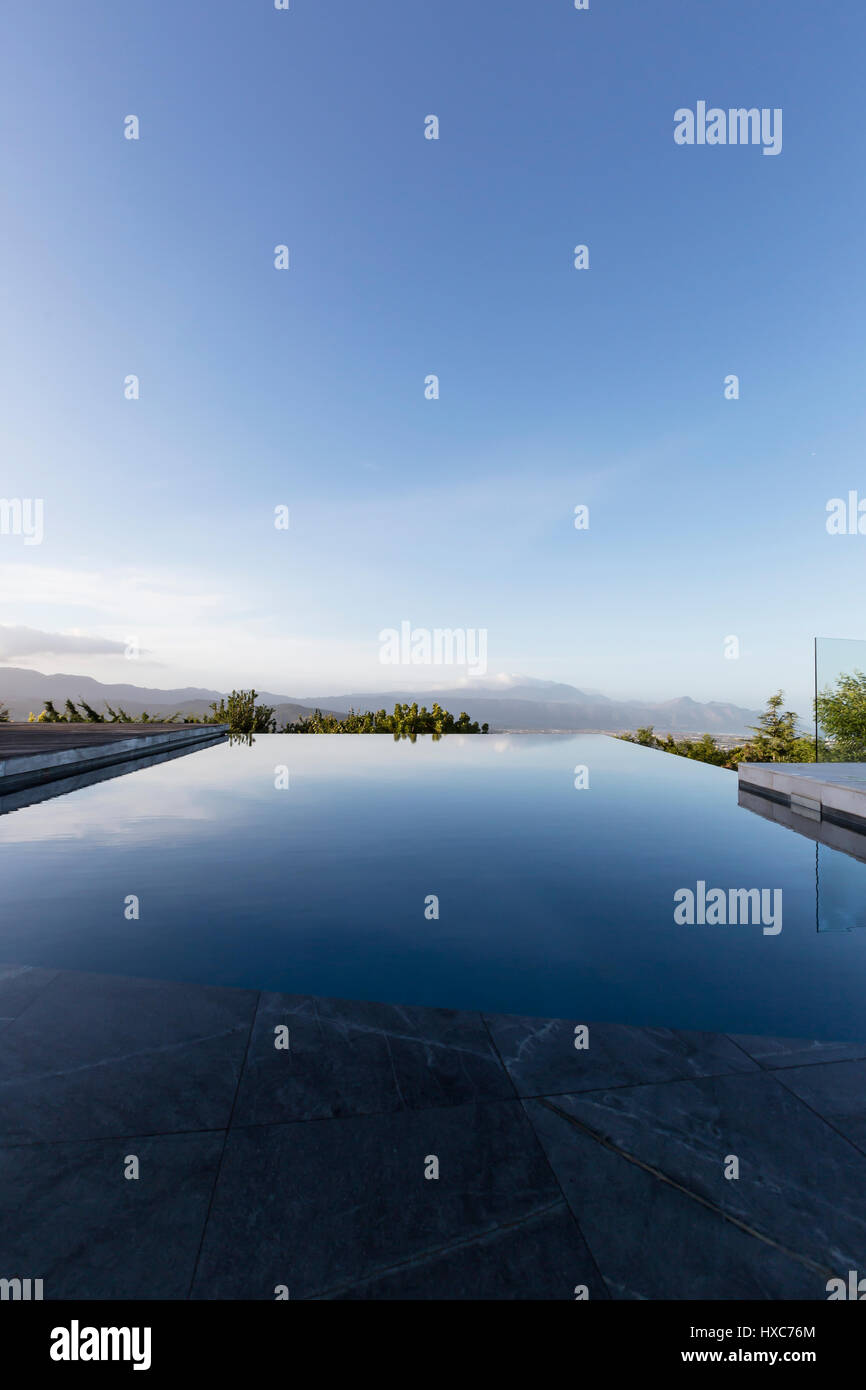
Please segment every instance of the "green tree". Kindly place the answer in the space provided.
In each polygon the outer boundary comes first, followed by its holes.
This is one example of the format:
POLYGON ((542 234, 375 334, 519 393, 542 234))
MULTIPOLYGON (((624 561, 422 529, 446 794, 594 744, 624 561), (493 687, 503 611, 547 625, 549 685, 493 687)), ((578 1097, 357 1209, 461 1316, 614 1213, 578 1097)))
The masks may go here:
POLYGON ((736 767, 736 756, 741 753, 742 749, 730 749, 718 744, 711 734, 706 733, 698 740, 685 739, 678 741, 670 734, 663 737, 656 736, 652 726, 643 726, 637 730, 635 734, 621 734, 619 738, 676 755, 728 768, 736 767))
POLYGON ((843 674, 836 678, 835 688, 827 687, 817 695, 815 705, 818 724, 826 736, 825 757, 835 761, 866 761, 866 676, 860 669, 848 674, 843 674))
POLYGON ((110 717, 109 722, 113 723, 118 722, 123 723, 136 722, 133 717, 128 714, 125 710, 118 706, 117 710, 106 704, 107 711, 110 717))
POLYGON ((390 734, 396 739, 406 738, 414 742, 420 734, 429 734, 436 740, 449 733, 488 733, 490 726, 472 722, 465 710, 456 718, 436 703, 430 711, 415 702, 411 705, 396 703, 390 716, 385 710, 357 712, 351 709, 344 718, 324 714, 319 710, 284 726, 282 732, 307 734, 318 733, 369 733, 390 734))
MULTIPOLYGON (((65 700, 64 714, 58 710, 52 700, 47 699, 39 716, 29 722, 78 722, 101 723, 166 723, 170 724, 178 722, 182 717, 176 712, 170 716, 160 715, 153 718, 145 710, 138 716, 130 714, 121 707, 114 708, 106 703, 106 713, 102 715, 81 698, 79 702, 80 708, 70 699, 65 700)), ((187 723, 195 723, 202 722, 193 715, 181 721, 187 723)))
POLYGON ((756 738, 746 741, 741 761, 804 762, 813 762, 815 757, 814 741, 797 733, 797 713, 789 710, 783 711, 784 693, 780 690, 767 699, 767 708, 760 717, 757 726, 751 726, 756 738))
POLYGON ((619 738, 680 756, 735 770, 742 761, 814 762, 814 741, 797 733, 797 716, 795 712, 782 710, 784 699, 783 692, 779 691, 768 699, 766 709, 759 719, 758 726, 752 726, 755 738, 733 747, 721 746, 711 734, 706 733, 699 739, 683 739, 678 741, 671 735, 658 737, 651 726, 640 727, 636 732, 618 735, 619 738))
POLYGON ((102 723, 106 722, 104 716, 100 714, 82 699, 80 705, 88 722, 97 723, 102 723))
POLYGON ((227 700, 222 696, 220 701, 211 703, 212 716, 206 716, 202 722, 210 724, 215 723, 229 725, 231 733, 237 735, 248 735, 273 732, 275 728, 274 708, 257 705, 258 692, 253 689, 239 691, 233 690, 227 700))

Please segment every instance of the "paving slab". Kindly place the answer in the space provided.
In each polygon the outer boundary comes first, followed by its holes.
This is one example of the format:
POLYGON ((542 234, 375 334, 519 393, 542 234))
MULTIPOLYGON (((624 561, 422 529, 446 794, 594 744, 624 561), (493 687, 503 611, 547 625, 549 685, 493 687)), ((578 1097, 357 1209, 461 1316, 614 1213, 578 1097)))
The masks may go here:
POLYGON ((234 1116, 235 1124, 265 1124, 461 1104, 476 1100, 514 1097, 514 1093, 479 1014, 448 1010, 263 993, 260 1000, 234 1116), (276 1048, 276 1028, 288 1028, 288 1048, 276 1048))
POLYGON ((80 1139, 104 1136, 225 1128, 232 1110, 255 1008, 256 992, 63 971, 47 984, 18 1018, 4 1028, 0 1060, 0 1143, 80 1139))
POLYGON ((777 1073, 779 1080, 818 1114, 866 1154, 866 1060, 831 1062, 824 1065, 787 1068, 777 1073))
POLYGON ((43 1299, 184 1299, 188 1296, 223 1142, 222 1134, 198 1134, 0 1148, 0 1269, 5 1277, 43 1278, 43 1299), (139 1158, 139 1178, 123 1176, 130 1154, 139 1158))
MULTIPOLYGON (((745 1297, 727 1292, 714 1276, 717 1240, 711 1235, 733 1223, 752 1240, 752 1261, 745 1259, 744 1269, 774 1250, 786 1257, 788 1272, 781 1285, 770 1280, 768 1297, 825 1296, 826 1280, 860 1267, 866 1247, 866 1157, 782 1085, 774 1075, 754 1073, 613 1090, 525 1103, 544 1143, 550 1134, 549 1107, 554 1104, 558 1112, 556 1148, 546 1142, 547 1151, 593 1254, 606 1275, 626 1209, 630 1220, 642 1220, 635 1203, 647 1176, 666 1190, 659 1200, 665 1208, 672 1187, 689 1200, 696 1223, 694 1234, 684 1225, 678 1243, 697 1241, 690 1257, 694 1273, 703 1268, 703 1287, 715 1292, 679 1296, 745 1297), (601 1215, 592 1206, 599 1187, 587 1180, 588 1142, 593 1142, 609 1174, 612 1157, 631 1172, 618 1180, 634 1189, 628 1207, 601 1215), (725 1178, 725 1168, 731 1155, 739 1160, 739 1178, 725 1178), (572 1129, 576 1160, 569 1160, 568 1131, 572 1129), (802 1284, 800 1269, 809 1271, 809 1285, 802 1284), (704 1216, 711 1213, 716 1227, 708 1227, 704 1216), (791 1293, 780 1291, 789 1280, 791 1293), (811 1295, 794 1290, 811 1287, 811 1295)), ((666 1277, 656 1245, 643 1274, 644 1287, 666 1277)))
POLYGON ((596 1262, 601 1267, 610 1296, 615 1300, 810 1300, 826 1298, 824 1279, 768 1242, 761 1241, 691 1197, 676 1184, 663 1181, 652 1171, 627 1159, 572 1122, 571 1108, 560 1095, 549 1102, 533 1100, 523 1102, 596 1262))
POLYGON ((435 1254, 426 1252, 384 1276, 368 1278, 323 1298, 346 1300, 425 1300, 436 1298, 451 1300, 499 1299, 512 1300, 573 1300, 577 1298, 608 1299, 608 1290, 590 1265, 588 1274, 585 1247, 575 1248, 575 1222, 565 1202, 550 1210, 524 1219, 509 1229, 498 1228, 488 1235, 469 1239, 435 1254))
POLYGON ((654 1028, 638 1028, 582 1021, 485 1014, 485 1019, 508 1074, 520 1096, 538 1096, 682 1079, 688 1077, 757 1070, 757 1064, 725 1035, 654 1028), (587 1047, 577 1048, 575 1030, 583 1024, 588 1028, 587 1047))
POLYGON ((826 1299, 826 1281, 863 1267, 866 1228, 866 1046, 705 1034, 589 1023, 589 1049, 574 1048, 575 1020, 524 1018, 273 994, 0 965, 0 1275, 44 1279, 46 1298, 274 1298, 276 1285, 287 1285, 292 1299, 569 1299, 585 1284, 590 1298, 826 1299), (134 1153, 142 1164, 139 1180, 123 1178, 123 1160, 134 1153), (739 1178, 723 1176, 730 1154, 739 1158, 739 1178), (280 1025, 288 1027, 288 1050, 273 1046, 280 1025))
POLYGON ((9 964, 0 964, 0 1017, 9 1020, 17 1018, 42 990, 56 978, 59 972, 25 965, 9 964))
POLYGON ((810 1040, 732 1034, 730 1038, 763 1068, 775 1069, 848 1060, 866 1059, 866 1043, 827 1042, 810 1040))
POLYGON ((291 1298, 367 1296, 373 1292, 428 1298, 574 1298, 574 1286, 587 1283, 595 1297, 606 1291, 519 1101, 514 1100, 309 1123, 233 1129, 228 1138, 193 1292, 195 1298, 273 1299, 276 1285, 287 1285, 291 1298), (438 1159, 439 1178, 424 1177, 431 1155, 438 1159))

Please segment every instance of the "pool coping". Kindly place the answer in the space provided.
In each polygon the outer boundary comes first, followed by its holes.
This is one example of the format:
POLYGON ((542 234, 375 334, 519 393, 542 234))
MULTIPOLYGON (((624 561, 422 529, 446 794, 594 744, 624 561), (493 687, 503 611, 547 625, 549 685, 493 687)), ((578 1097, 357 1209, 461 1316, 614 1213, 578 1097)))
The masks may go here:
POLYGON ((866 764, 759 764, 741 763, 738 767, 738 780, 741 791, 764 797, 787 807, 803 818, 818 821, 823 820, 852 831, 866 833, 866 764), (855 785, 862 780, 862 786, 855 785))
POLYGON ((89 742, 51 751, 7 756, 0 760, 0 795, 10 793, 81 773, 135 761, 155 754, 212 742, 228 735, 229 725, 188 725, 169 730, 162 728, 157 732, 129 734, 125 737, 114 737, 100 743, 89 742))

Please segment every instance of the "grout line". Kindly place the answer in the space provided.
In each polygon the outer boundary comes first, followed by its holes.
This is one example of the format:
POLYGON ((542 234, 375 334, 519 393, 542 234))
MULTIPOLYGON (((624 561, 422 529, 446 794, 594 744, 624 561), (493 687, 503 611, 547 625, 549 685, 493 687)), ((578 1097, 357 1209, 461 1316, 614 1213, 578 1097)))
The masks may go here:
POLYGON ((723 1034, 723 1036, 747 1058, 757 1066, 762 1071, 768 1070, 759 1059, 753 1056, 742 1044, 738 1043, 732 1035, 728 1034, 723 1034))
POLYGON ((597 1085, 577 1089, 573 1086, 561 1091, 553 1092, 548 1090, 524 1094, 520 1098, 524 1100, 541 1100, 555 1095, 570 1096, 595 1095, 601 1093, 614 1092, 687 1083, 695 1083, 707 1080, 734 1077, 742 1078, 758 1075, 758 1072, 749 1070, 736 1070, 723 1072, 693 1073, 659 1079, 648 1079, 639 1081, 597 1085))
POLYGON ((775 1078, 785 1091, 789 1095, 823 1123, 854 1149, 857 1153, 866 1159, 866 1150, 842 1131, 826 1116, 819 1111, 782 1080, 781 1076, 775 1076, 775 1078))
MULTIPOLYGON (((293 1117, 231 1125, 232 1132, 244 1132, 274 1128, 287 1128, 301 1125, 333 1122, 342 1124, 379 1118, 408 1116, 416 1114, 435 1113, 468 1106, 481 1107, 498 1104, 509 1104, 522 1099, 518 1096, 482 1096, 474 1095, 450 1103, 404 1106, 391 1109, 364 1111, 348 1114, 293 1117)), ((23 1148, 54 1147, 65 1144, 110 1142, 136 1138, 170 1138, 176 1135, 227 1133, 223 1125, 198 1129, 139 1131, 114 1134, 75 1135, 68 1138, 7 1140, 0 1136, 0 1155, 3 1151, 23 1148)))
POLYGON ((262 991, 257 991, 251 1018, 247 1041, 229 1116, 225 1130, 210 1197, 202 1228, 200 1240, 187 1295, 187 1301, 191 1298, 198 1270, 207 1229, 220 1177, 229 1134, 240 1088, 245 1074, 250 1045, 262 997, 262 991))
POLYGON ((539 1103, 609 1151, 623 1159, 697 1203, 750 1236, 775 1249, 788 1258, 825 1277, 835 1277, 834 1271, 793 1250, 729 1213, 712 1201, 691 1190, 659 1169, 621 1148, 598 1132, 546 1099, 541 1099, 539 1103))
POLYGON ((519 1095, 516 1084, 503 1060, 486 1018, 482 1013, 482 1020, 490 1038, 491 1044, 514 1090, 523 1115, 531 1130, 542 1157, 548 1168, 581 1240, 602 1287, 610 1298, 610 1290, 598 1264, 589 1242, 566 1195, 559 1178, 528 1112, 523 1098, 519 1095))
POLYGON ((840 1057, 811 1061, 792 1061, 789 1065, 771 1067, 754 1058, 752 1058, 765 1074, 774 1075, 803 1068, 812 1069, 827 1066, 832 1066, 849 1063, 866 1062, 866 1050, 862 1055, 854 1057, 840 1057))
POLYGON ((511 1086, 515 1096, 519 1100, 521 1099, 517 1086, 508 1069, 502 1057, 489 1026, 486 1016, 483 1013, 479 1013, 479 1017, 486 1032, 492 1049, 506 1078, 511 1086))
POLYGON ((422 1266, 437 1258, 455 1251, 496 1238, 502 1233, 518 1228, 558 1210, 564 1204, 559 1198, 545 1206, 509 1221, 502 1221, 487 1229, 408 1256, 401 1260, 374 1270, 358 1279, 343 1283, 321 1290, 302 1301, 315 1301, 326 1298, 333 1294, 343 1293, 376 1281, 406 1267, 422 1266))
MULTIPOLYGON (((231 1129, 244 1131, 309 1124, 336 1122, 343 1123, 380 1117, 441 1111, 468 1105, 482 1106, 513 1099, 523 1102, 573 1096, 580 1098, 602 1094, 725 1078, 763 1075, 781 1082, 781 1076, 774 1071, 766 1070, 695 1074, 664 1079, 595 1086, 583 1089, 570 1088, 557 1092, 547 1090, 521 1094, 504 1064, 492 1036, 490 1041, 514 1093, 511 1097, 477 1094, 452 1101, 386 1109, 361 1110, 353 1113, 291 1116, 231 1125, 231 1129)), ((168 1138, 178 1135, 225 1133, 226 1127, 215 1125, 196 1128, 73 1135, 56 1139, 34 1138, 11 1139, 0 1136, 0 1152, 21 1148, 53 1147, 65 1144, 110 1142, 134 1138, 168 1138)), ((791 1088, 785 1086, 786 1093, 801 1099, 791 1088)), ((817 1111, 813 1111, 833 1129, 836 1128, 817 1111)))
MULTIPOLYGON (((10 1017, 3 1015, 2 1021, 8 1026, 19 1021, 44 993, 52 987, 63 974, 68 972, 58 969, 53 972, 52 978, 45 982, 41 987, 37 989, 33 996, 16 1015, 10 1017)), ((44 967, 28 967, 34 969, 44 969, 44 967)))
POLYGON ((79 1136, 75 1135, 67 1138, 7 1140, 0 1136, 0 1153, 22 1149, 56 1148, 66 1145, 110 1143, 138 1139, 150 1139, 182 1137, 226 1133, 222 1126, 193 1129, 143 1131, 79 1136))

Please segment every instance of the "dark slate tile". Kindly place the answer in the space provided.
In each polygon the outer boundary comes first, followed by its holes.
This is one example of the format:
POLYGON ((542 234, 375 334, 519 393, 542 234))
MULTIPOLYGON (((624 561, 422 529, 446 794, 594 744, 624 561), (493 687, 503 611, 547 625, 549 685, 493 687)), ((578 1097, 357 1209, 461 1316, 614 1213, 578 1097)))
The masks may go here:
POLYGON ((578 1285, 584 1285, 591 1300, 609 1299, 605 1285, 594 1271, 592 1280, 583 1277, 587 1264, 585 1248, 577 1235, 573 1216, 563 1201, 557 1206, 506 1229, 500 1228, 487 1237, 473 1238, 441 1252, 410 1261, 389 1274, 365 1280, 344 1291, 323 1296, 331 1299, 376 1301, 441 1299, 446 1300, 575 1300, 578 1285))
MULTIPOLYGON (((866 1247, 866 1158, 771 1076, 753 1073, 555 1098, 554 1102, 593 1135, 637 1161, 665 1175, 692 1197, 692 1207, 706 1202, 765 1238, 754 1242, 766 1252, 768 1240, 815 1266, 815 1277, 825 1279, 860 1267, 866 1247), (740 1163, 740 1179, 725 1180, 724 1165, 727 1155, 736 1155, 740 1163)), ((603 1270, 604 1258, 576 1207, 584 1233, 603 1270)))
POLYGON ((14 1019, 35 999, 42 990, 56 978, 59 972, 20 964, 0 964, 0 1019, 14 1019))
POLYGON ((0 1269, 5 1277, 42 1278, 44 1299, 183 1299, 188 1294, 224 1138, 223 1134, 198 1134, 0 1148, 0 1269), (140 1177, 134 1181, 123 1176, 126 1156, 138 1156, 140 1177))
MULTIPOLYGON (((537 1099, 523 1102, 614 1300, 809 1300, 826 1298, 825 1278, 750 1235, 648 1171, 607 1148, 537 1099)), ((571 1110, 568 1097, 557 1096, 552 1103, 560 1110, 571 1110)))
POLYGON ((779 1072, 779 1080, 848 1139, 866 1153, 866 1061, 843 1061, 824 1065, 785 1069, 779 1072))
POLYGON ((198 1299, 273 1299, 276 1285, 287 1285, 291 1299, 366 1296, 365 1289, 420 1298, 572 1298, 575 1285, 587 1284, 593 1297, 605 1295, 576 1225, 565 1220, 565 1204, 535 1136, 517 1100, 295 1124, 233 1129, 229 1134, 193 1294, 198 1299), (424 1178, 425 1160, 433 1154, 439 1159, 439 1179, 424 1178))
POLYGON ((825 1042, 800 1039, 738 1035, 731 1034, 732 1039, 764 1068, 773 1069, 847 1060, 866 1059, 866 1043, 825 1042))
POLYGON ((250 1030, 256 996, 253 992, 64 971, 4 1033, 0 1057, 0 1142, 21 1142, 224 1128, 228 1122, 250 1030))
POLYGON ((520 1095, 533 1096, 569 1093, 724 1073, 754 1071, 757 1065, 723 1034, 680 1032, 659 1028, 638 1028, 599 1023, 589 1025, 588 1048, 575 1048, 575 1029, 582 1020, 546 1019, 499 1015, 484 1016, 502 1059, 520 1095))
POLYGON ((467 1103, 471 1101, 513 1097, 514 1091, 497 1057, 481 1017, 472 1013, 269 993, 261 997, 233 1120, 238 1125, 390 1112, 467 1103), (289 1028, 289 1050, 275 1048, 275 1028, 284 1024, 289 1028))

